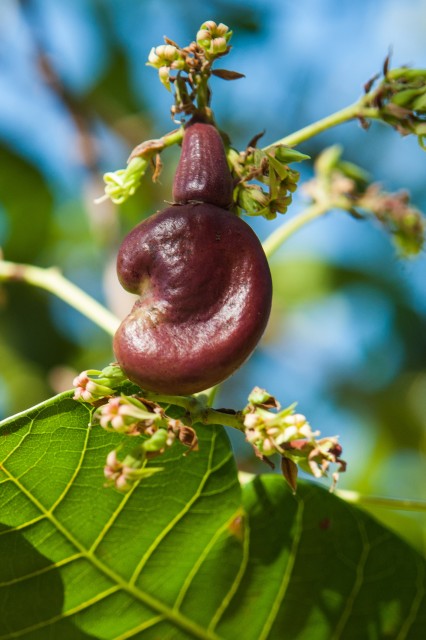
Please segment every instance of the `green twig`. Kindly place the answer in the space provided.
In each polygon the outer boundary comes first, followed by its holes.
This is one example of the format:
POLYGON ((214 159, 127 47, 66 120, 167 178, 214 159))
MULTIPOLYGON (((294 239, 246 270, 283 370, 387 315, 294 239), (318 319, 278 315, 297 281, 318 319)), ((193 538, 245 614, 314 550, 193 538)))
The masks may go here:
POLYGON ((332 207, 332 203, 327 201, 319 203, 314 203, 299 214, 284 223, 270 234, 263 244, 263 248, 267 257, 270 258, 285 241, 293 234, 302 227, 315 219, 325 215, 332 207))
POLYGON ((26 283, 43 289, 55 295, 80 312, 108 333, 113 336, 120 322, 112 313, 77 286, 72 283, 63 276, 57 268, 42 268, 30 265, 16 263, 0 260, 0 281, 17 281, 26 283))
POLYGON ((337 496, 348 502, 362 506, 377 506, 391 509, 417 512, 422 511, 426 512, 426 501, 422 500, 401 499, 395 498, 390 498, 378 496, 371 496, 363 495, 355 491, 343 490, 334 490, 337 496))
POLYGON ((206 424, 219 424, 237 429, 244 432, 243 419, 242 414, 237 412, 233 413, 212 409, 206 404, 205 400, 209 401, 208 395, 200 394, 200 398, 196 396, 181 396, 167 395, 143 390, 142 393, 143 398, 159 403, 175 405, 184 408, 188 413, 194 423, 199 422, 206 424))
POLYGON ((326 130, 348 121, 358 118, 380 119, 380 113, 378 109, 363 107, 363 98, 361 100, 305 127, 288 135, 277 141, 267 146, 264 150, 270 149, 278 145, 293 147, 313 137, 326 130))
MULTIPOLYGON (((426 500, 401 499, 378 496, 370 496, 361 494, 355 491, 334 489, 334 494, 345 501, 354 504, 362 506, 375 506, 397 510, 416 512, 426 512, 426 500)), ((255 479, 256 475, 248 472, 239 471, 238 475, 241 486, 247 484, 255 479)))

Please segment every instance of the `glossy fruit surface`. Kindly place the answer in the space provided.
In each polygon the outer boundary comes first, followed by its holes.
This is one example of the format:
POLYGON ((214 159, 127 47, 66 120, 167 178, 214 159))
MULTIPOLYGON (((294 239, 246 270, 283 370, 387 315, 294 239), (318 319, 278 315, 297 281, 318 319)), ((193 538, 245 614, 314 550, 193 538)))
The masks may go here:
POLYGON ((118 362, 130 379, 147 390, 181 395, 195 393, 221 382, 235 371, 250 355, 263 333, 270 313, 272 289, 269 267, 258 238, 246 223, 228 211, 208 203, 173 205, 154 215, 134 228, 121 244, 117 264, 118 277, 124 288, 140 296, 132 311, 119 327, 114 339, 114 349, 118 362))

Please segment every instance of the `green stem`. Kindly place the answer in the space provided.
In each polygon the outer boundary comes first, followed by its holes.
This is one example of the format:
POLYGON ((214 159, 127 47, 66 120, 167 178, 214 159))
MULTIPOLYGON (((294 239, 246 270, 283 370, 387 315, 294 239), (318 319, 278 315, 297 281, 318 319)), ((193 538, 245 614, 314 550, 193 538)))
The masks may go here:
POLYGON ((196 93, 197 91, 197 110, 200 115, 208 115, 210 102, 210 94, 208 84, 209 75, 201 74, 196 76, 197 86, 196 93))
POLYGON ((426 511, 426 501, 422 500, 401 499, 376 496, 371 496, 363 495, 355 491, 343 490, 335 490, 336 495, 346 501, 355 504, 370 506, 376 506, 388 508, 396 510, 415 511, 426 511))
POLYGON ((287 239, 299 229, 313 220, 322 216, 332 208, 332 203, 326 200, 325 202, 315 203, 308 207, 299 214, 289 220, 272 232, 263 244, 263 248, 267 257, 270 258, 287 239))
POLYGON ((196 398, 189 396, 180 396, 163 394, 144 390, 141 393, 141 397, 158 403, 175 405, 183 408, 190 413, 194 408, 198 407, 198 402, 196 398))
POLYGON ((299 130, 267 146, 264 150, 268 150, 277 145, 281 145, 293 147, 313 137, 326 130, 353 119, 361 117, 375 119, 379 118, 380 114, 378 109, 363 107, 363 99, 338 111, 299 130))
POLYGON ((226 413, 222 411, 208 408, 200 413, 200 421, 204 424, 218 424, 229 427, 234 428, 240 431, 244 432, 244 427, 241 413, 226 413))
POLYGON ((55 268, 42 268, 30 265, 16 263, 0 260, 0 281, 18 281, 33 285, 50 292, 80 312, 108 333, 113 336, 120 322, 115 316, 99 303, 81 289, 68 280, 55 268))
MULTIPOLYGON (((336 489, 333 493, 345 501, 350 503, 368 506, 376 506, 398 510, 412 511, 413 512, 426 511, 426 501, 422 500, 402 499, 382 497, 380 496, 369 496, 361 494, 355 491, 343 490, 336 489)), ((239 471, 238 476, 241 485, 244 485, 254 480, 257 475, 247 472, 239 471)))
POLYGON ((177 129, 171 131, 160 138, 146 141, 136 146, 132 151, 129 158, 129 163, 133 161, 136 158, 143 158, 150 159, 157 153, 161 152, 166 148, 182 142, 184 129, 182 126, 177 129))
POLYGON ((191 417, 194 422, 200 422, 204 424, 219 424, 235 428, 240 431, 244 431, 242 417, 240 413, 229 413, 207 407, 204 402, 200 400, 195 396, 181 396, 167 395, 143 390, 142 394, 143 398, 159 403, 176 405, 185 409, 191 417))
POLYGON ((211 407, 219 391, 221 385, 217 384, 216 386, 212 387, 205 392, 207 396, 207 407, 211 407))

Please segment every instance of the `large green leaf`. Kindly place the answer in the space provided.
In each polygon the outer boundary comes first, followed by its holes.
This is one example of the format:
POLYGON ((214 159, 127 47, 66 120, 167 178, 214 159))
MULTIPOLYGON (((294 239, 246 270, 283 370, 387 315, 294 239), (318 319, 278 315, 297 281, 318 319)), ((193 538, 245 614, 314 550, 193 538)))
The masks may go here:
POLYGON ((188 638, 300 639, 419 638, 426 622, 424 604, 424 561, 401 541, 366 515, 312 484, 302 484, 295 499, 279 476, 258 477, 241 492, 229 442, 223 428, 197 426, 201 450, 184 457, 179 447, 151 463, 165 468, 125 495, 103 487, 102 467, 107 454, 120 440, 98 427, 88 427, 90 411, 64 394, 0 425, 0 499, 0 639, 24 638, 30 640, 138 639, 153 640, 188 638))

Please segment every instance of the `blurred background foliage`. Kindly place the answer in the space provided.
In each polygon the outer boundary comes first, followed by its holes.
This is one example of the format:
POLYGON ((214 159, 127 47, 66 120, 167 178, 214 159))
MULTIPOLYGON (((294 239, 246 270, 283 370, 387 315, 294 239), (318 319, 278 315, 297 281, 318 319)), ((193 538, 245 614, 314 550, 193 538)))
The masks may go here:
MULTIPOLYGON (((60 267, 66 276, 123 318, 132 302, 116 283, 114 260, 120 240, 139 220, 160 208, 171 198, 171 182, 179 150, 171 149, 162 154, 166 165, 159 185, 146 178, 137 194, 122 207, 92 201, 103 192, 102 173, 124 167, 129 151, 138 143, 174 129, 169 112, 171 98, 159 83, 156 72, 144 65, 149 51, 166 35, 184 45, 193 39, 200 24, 207 18, 227 23, 234 31, 233 49, 224 66, 246 74, 246 79, 228 83, 213 78, 213 105, 219 125, 229 133, 234 145, 242 149, 255 134, 265 129, 265 145, 358 99, 364 83, 379 70, 391 46, 393 65, 426 66, 426 2, 422 0, 276 0, 178 1, 165 0, 2 0, 0 7, 0 242, 5 260, 60 267)), ((426 372, 426 254, 409 261, 399 261, 389 240, 377 226, 333 212, 295 235, 272 260, 275 294, 272 318, 262 344, 249 363, 221 388, 218 405, 240 408, 254 385, 264 386, 285 405, 297 400, 300 411, 325 435, 339 434, 349 465, 340 487, 393 497, 426 498, 425 456, 426 372)), ((111 338, 62 302, 30 286, 10 282, 0 288, 0 413, 3 418, 70 386, 74 374, 83 369, 104 366, 112 360, 111 338)), ((376 123, 366 133, 354 122, 324 133, 300 147, 313 158, 328 144, 343 144, 345 158, 362 166, 389 191, 408 188, 417 207, 426 211, 425 155, 414 138, 401 138, 392 130, 376 123)), ((374 514, 424 551, 426 540, 421 517, 375 508, 374 514)), ((259 470, 248 447, 233 436, 242 469, 259 470)), ((249 220, 262 239, 283 221, 249 220)), ((297 193, 288 216, 296 215, 304 206, 303 194, 297 193)), ((302 181, 312 176, 312 166, 303 163, 302 181)))

